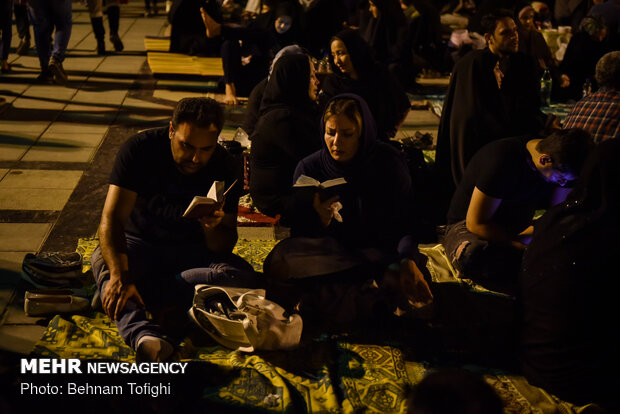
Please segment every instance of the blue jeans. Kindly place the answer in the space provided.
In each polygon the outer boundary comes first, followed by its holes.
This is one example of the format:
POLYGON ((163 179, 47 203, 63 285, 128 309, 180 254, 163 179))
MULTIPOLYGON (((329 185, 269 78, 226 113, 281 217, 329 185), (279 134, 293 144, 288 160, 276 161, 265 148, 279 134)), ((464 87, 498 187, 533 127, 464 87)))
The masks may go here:
POLYGON ((54 57, 57 61, 64 62, 67 47, 70 39, 72 27, 72 4, 71 0, 29 0, 28 4, 29 8, 31 23, 34 29, 35 42, 42 71, 46 71, 50 57, 54 57), (53 51, 51 48, 50 39, 55 28, 53 47, 53 51))
MULTIPOLYGON (((208 251, 204 245, 157 245, 130 235, 126 235, 129 267, 132 278, 145 304, 146 309, 132 301, 128 301, 115 322, 123 340, 134 349, 139 339, 145 335, 160 337, 169 337, 179 341, 184 334, 184 327, 188 320, 185 314, 191 305, 195 284, 206 284, 254 288, 256 281, 256 275, 252 267, 243 259, 231 253, 216 255, 208 251), (147 311, 153 316, 148 317, 147 311)), ((91 257, 93 273, 100 295, 104 290, 110 278, 109 271, 104 261, 99 247, 91 257)))

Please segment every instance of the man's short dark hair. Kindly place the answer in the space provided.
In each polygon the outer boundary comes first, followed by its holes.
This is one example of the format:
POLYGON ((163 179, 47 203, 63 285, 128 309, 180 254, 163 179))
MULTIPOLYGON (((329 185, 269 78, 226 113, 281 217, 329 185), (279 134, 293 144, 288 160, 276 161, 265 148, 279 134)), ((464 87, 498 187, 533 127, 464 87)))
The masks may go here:
POLYGON ((605 87, 620 90, 620 51, 614 51, 606 54, 600 59, 596 65, 595 74, 595 78, 600 87, 605 87))
POLYGON ((554 168, 562 172, 566 172, 575 174, 579 173, 589 152, 594 145, 591 135, 585 130, 578 128, 572 128, 556 131, 542 140, 537 144, 536 149, 539 153, 549 155, 552 160, 554 168))
POLYGON ((513 13, 509 10, 505 9, 498 9, 493 12, 482 17, 481 22, 481 26, 483 30, 483 34, 487 33, 492 34, 494 33, 499 21, 508 18, 514 19, 513 13))
POLYGON ((202 98, 184 98, 179 101, 175 107, 172 117, 172 126, 176 129, 180 123, 191 123, 201 128, 207 128, 213 124, 220 132, 224 123, 224 116, 223 107, 213 99, 200 97, 202 98))

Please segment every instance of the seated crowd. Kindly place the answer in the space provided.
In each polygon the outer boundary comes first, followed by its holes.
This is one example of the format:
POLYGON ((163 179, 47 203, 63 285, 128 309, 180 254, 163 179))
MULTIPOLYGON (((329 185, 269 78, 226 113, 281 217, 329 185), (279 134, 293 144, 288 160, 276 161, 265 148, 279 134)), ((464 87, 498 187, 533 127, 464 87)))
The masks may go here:
MULTIPOLYGON (((195 284, 267 288, 267 296, 313 323, 333 317, 346 322, 381 309, 380 316, 430 317, 424 310, 434 305, 435 287, 418 250, 418 224, 429 217, 414 217, 421 200, 429 200, 412 186, 414 172, 391 141, 410 108, 406 92, 416 83, 413 62, 438 60, 428 54, 416 60, 410 54, 430 48, 412 44, 406 28, 423 26, 420 20, 433 18, 426 1, 373 0, 347 10, 343 2, 330 2, 334 19, 344 16, 327 39, 318 27, 307 27, 313 7, 327 7, 323 1, 296 3, 264 1, 247 26, 222 22, 209 10, 201 9, 208 39, 220 37, 227 102, 236 103, 238 94, 251 94, 244 124, 251 138, 249 191, 256 208, 290 228, 291 236, 277 244, 264 264, 264 275, 256 274, 248 263, 231 252, 237 240, 236 217, 242 186, 237 162, 217 141, 225 119, 221 106, 209 98, 185 98, 177 104, 168 127, 140 133, 127 141, 117 155, 99 229, 100 246, 93 256, 93 268, 105 312, 115 321, 123 338, 144 360, 167 360, 184 333, 180 311, 188 309, 195 284), (234 186, 220 209, 198 220, 181 217, 193 196, 204 193, 215 180, 234 186), (317 74, 310 51, 294 44, 315 44, 325 37, 333 74, 317 74), (340 179, 340 184, 329 188, 297 188, 292 185, 305 176, 321 182, 340 179)), ((584 76, 558 64, 546 53, 535 59, 541 44, 533 7, 510 11, 495 10, 477 20, 488 47, 465 54, 454 66, 442 113, 437 141, 436 183, 443 193, 432 202, 444 219, 433 223, 446 232, 437 236, 459 276, 517 298, 519 304, 520 354, 524 375, 532 382, 569 401, 618 407, 613 397, 618 380, 609 380, 618 366, 613 322, 620 315, 613 305, 619 279, 613 257, 618 248, 615 235, 619 230, 618 143, 620 52, 596 52, 596 68, 590 68, 596 91, 577 102, 563 129, 558 117, 540 112, 540 69, 553 65, 554 75, 569 87, 584 76), (522 53, 520 39, 534 45, 522 53), (547 210, 535 221, 537 210, 547 210)), ((601 21, 591 16, 582 25, 585 31, 601 21)))

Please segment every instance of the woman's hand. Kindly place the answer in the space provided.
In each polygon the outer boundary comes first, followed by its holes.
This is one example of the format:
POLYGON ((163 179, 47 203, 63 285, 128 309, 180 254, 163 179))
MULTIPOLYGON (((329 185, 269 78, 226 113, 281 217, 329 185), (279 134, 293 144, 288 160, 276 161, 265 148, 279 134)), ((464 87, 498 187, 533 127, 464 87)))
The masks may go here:
POLYGON ((319 193, 315 193, 313 201, 313 207, 319 216, 320 220, 322 224, 325 228, 329 226, 331 222, 334 217, 335 213, 334 203, 336 203, 340 196, 336 195, 324 201, 321 201, 319 193))

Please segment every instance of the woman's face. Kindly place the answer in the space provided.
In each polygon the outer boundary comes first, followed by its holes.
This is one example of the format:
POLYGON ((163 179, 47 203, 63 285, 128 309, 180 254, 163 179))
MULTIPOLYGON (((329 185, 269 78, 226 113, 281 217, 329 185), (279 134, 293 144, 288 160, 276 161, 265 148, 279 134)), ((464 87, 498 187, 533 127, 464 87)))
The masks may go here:
POLYGON ((534 29, 534 14, 535 14, 533 10, 530 10, 526 12, 525 11, 524 15, 519 18, 519 20, 521 24, 524 29, 529 31, 534 29))
POLYGON ((326 145, 332 158, 339 162, 347 162, 352 160, 356 154, 358 150, 360 142, 361 130, 356 122, 343 114, 339 114, 329 117, 325 124, 325 133, 324 137, 326 145))
POLYGON ((309 92, 308 90, 309 97, 312 101, 316 101, 317 99, 317 95, 319 87, 319 83, 314 66, 311 60, 309 58, 310 73, 309 88, 309 92))
POLYGON ((380 12, 377 6, 371 1, 369 1, 369 10, 373 17, 373 18, 378 19, 380 15, 380 12))
POLYGON ((331 51, 333 59, 335 64, 343 74, 351 77, 356 78, 356 73, 352 63, 350 54, 348 52, 346 45, 339 39, 334 39, 331 44, 331 51))

